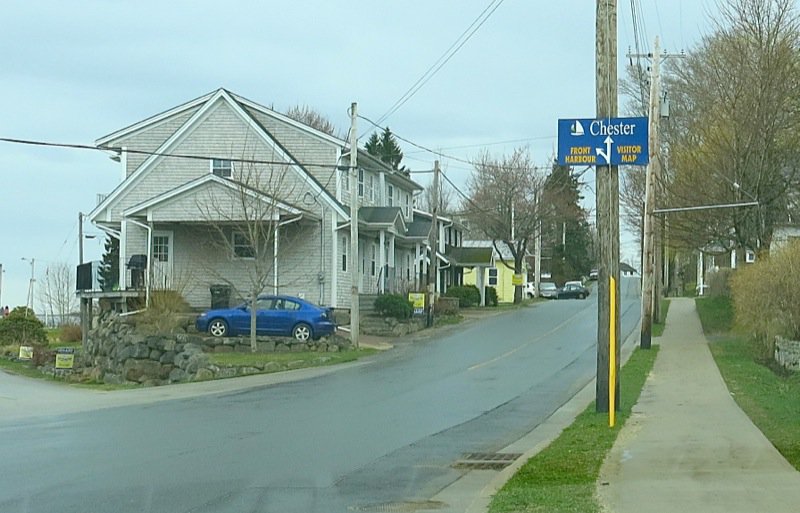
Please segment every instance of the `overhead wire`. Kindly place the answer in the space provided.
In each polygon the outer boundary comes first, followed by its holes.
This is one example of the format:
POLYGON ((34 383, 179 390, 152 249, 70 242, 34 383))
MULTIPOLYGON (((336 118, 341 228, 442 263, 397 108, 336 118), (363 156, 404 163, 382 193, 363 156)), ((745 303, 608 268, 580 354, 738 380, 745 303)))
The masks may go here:
POLYGON ((396 102, 378 119, 378 124, 382 123, 393 114, 409 100, 450 60, 491 16, 503 2, 505 0, 492 0, 489 4, 458 37, 450 46, 396 102))

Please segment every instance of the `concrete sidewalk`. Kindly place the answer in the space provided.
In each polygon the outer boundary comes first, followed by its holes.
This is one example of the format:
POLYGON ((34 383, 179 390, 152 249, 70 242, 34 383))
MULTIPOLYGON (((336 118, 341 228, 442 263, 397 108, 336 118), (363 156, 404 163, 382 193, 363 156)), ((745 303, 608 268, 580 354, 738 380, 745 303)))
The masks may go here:
POLYGON ((664 335, 658 339, 660 351, 637 404, 602 468, 598 488, 599 499, 608 512, 705 512, 746 512, 795 513, 800 511, 800 474, 785 460, 734 402, 724 383, 707 346, 693 299, 672 299, 664 335))

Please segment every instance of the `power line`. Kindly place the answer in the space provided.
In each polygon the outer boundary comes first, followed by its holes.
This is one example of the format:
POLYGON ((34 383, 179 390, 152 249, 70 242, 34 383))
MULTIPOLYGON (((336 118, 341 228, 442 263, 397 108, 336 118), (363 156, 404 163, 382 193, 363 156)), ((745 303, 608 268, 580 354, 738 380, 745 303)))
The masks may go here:
POLYGON ((463 32, 458 37, 450 46, 396 102, 378 119, 378 125, 387 119, 411 98, 453 57, 498 8, 502 4, 504 0, 492 0, 489 4, 463 32))
MULTIPOLYGON (((332 165, 329 163, 309 163, 278 161, 255 159, 235 158, 215 156, 173 153, 162 152, 118 147, 99 147, 81 144, 49 142, 42 141, 0 137, 0 142, 45 147, 61 148, 98 151, 106 153, 110 151, 119 154, 123 152, 130 154, 136 154, 150 156, 158 156, 172 158, 209 161, 212 160, 226 160, 231 162, 242 163, 286 166, 297 165, 305 167, 315 167, 328 168, 332 165)), ((337 169, 346 169, 350 167, 346 165, 337 165, 337 169)))

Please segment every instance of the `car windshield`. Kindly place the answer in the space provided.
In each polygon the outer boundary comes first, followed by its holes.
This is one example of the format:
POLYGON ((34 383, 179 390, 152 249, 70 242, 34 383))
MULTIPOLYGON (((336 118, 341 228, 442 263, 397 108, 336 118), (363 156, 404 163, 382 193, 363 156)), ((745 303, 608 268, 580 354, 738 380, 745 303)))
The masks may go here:
POLYGON ((540 286, 541 289, 544 290, 556 289, 557 287, 555 283, 551 282, 542 282, 540 286))

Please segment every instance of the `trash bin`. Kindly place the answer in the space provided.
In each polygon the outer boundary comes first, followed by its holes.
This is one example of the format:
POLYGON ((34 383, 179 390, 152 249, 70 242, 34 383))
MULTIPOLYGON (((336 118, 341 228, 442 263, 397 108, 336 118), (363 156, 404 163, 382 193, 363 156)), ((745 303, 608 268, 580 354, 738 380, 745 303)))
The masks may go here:
POLYGON ((211 301, 211 309, 222 309, 229 308, 230 306, 231 287, 227 285, 210 285, 211 301))

